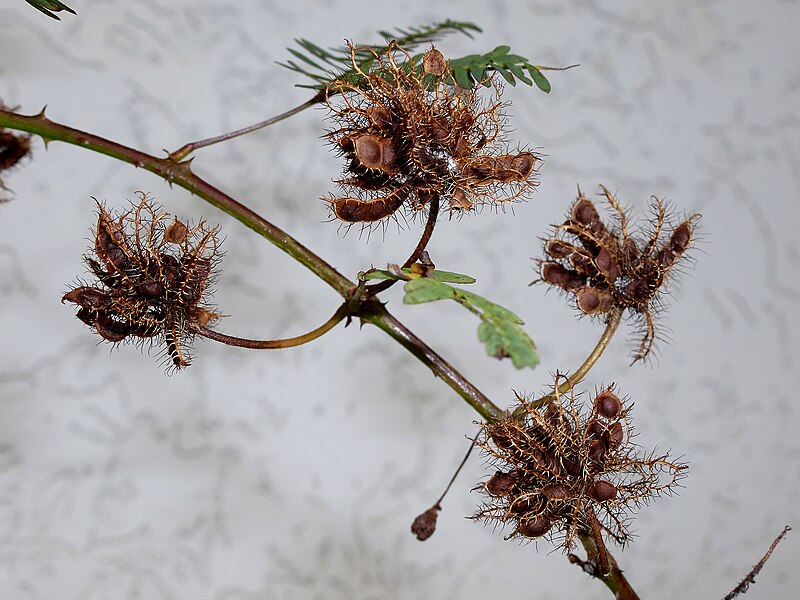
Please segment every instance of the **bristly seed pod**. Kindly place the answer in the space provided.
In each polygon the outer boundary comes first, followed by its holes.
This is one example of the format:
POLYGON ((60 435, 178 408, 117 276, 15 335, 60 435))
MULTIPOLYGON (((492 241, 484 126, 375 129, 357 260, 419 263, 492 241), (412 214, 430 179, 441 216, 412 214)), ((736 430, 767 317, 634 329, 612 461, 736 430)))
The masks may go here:
POLYGON ((561 395, 545 406, 537 406, 520 397, 520 409, 506 419, 485 423, 477 442, 497 470, 489 480, 475 488, 487 494, 484 502, 472 518, 511 527, 509 538, 536 539, 546 536, 555 543, 558 538, 566 552, 572 547, 577 535, 592 532, 592 519, 599 519, 603 533, 622 545, 631 540, 627 529, 628 513, 653 498, 671 492, 685 472, 686 466, 670 460, 667 456, 639 455, 631 442, 630 408, 609 386, 601 391, 590 404, 593 408, 588 415, 583 412, 573 393, 561 395))
POLYGON ((568 220, 555 227, 555 233, 543 243, 546 258, 538 261, 541 281, 562 290, 571 296, 581 314, 596 317, 624 311, 633 316, 643 330, 641 342, 634 355, 634 361, 641 360, 649 355, 657 338, 654 315, 662 306, 660 295, 670 280, 673 271, 685 256, 692 243, 699 215, 692 213, 675 225, 660 200, 653 198, 652 217, 648 228, 636 238, 629 230, 627 216, 608 189, 601 186, 604 197, 614 214, 611 225, 604 224, 594 203, 580 192, 570 210, 568 220))
POLYGON ((431 48, 417 65, 410 54, 392 41, 385 53, 379 54, 368 48, 351 47, 352 63, 358 78, 352 81, 336 80, 330 83, 326 91, 334 128, 325 135, 333 146, 345 159, 344 176, 336 181, 345 193, 341 196, 327 199, 334 217, 347 223, 370 223, 388 218, 404 206, 412 213, 429 210, 432 197, 441 200, 437 205, 451 212, 468 210, 483 204, 500 205, 527 196, 536 184, 535 171, 540 158, 531 151, 510 152, 505 139, 505 121, 500 85, 491 79, 481 82, 494 90, 494 97, 484 101, 480 97, 487 86, 478 84, 471 90, 462 89, 453 82, 447 61, 437 49, 431 48), (375 58, 369 71, 362 71, 357 56, 371 51, 375 58))
POLYGON ((113 343, 150 340, 164 346, 174 368, 179 369, 190 365, 188 347, 197 326, 204 327, 221 316, 208 305, 210 285, 214 278, 214 267, 218 259, 217 229, 207 229, 203 222, 192 228, 176 219, 166 226, 169 216, 160 212, 145 194, 141 194, 139 203, 117 217, 113 217, 103 206, 98 204, 98 219, 93 251, 96 258, 86 257, 86 263, 99 281, 93 286, 80 285, 68 291, 61 299, 79 306, 77 317, 105 340, 113 343))

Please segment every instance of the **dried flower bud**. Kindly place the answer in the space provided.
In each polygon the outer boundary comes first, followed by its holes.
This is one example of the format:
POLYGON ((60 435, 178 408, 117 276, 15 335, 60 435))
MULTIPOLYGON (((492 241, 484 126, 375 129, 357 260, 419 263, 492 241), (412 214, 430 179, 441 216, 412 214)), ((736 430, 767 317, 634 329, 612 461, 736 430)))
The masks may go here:
POLYGON ((439 509, 441 508, 437 505, 430 508, 421 514, 417 516, 411 526, 411 532, 416 536, 419 541, 424 541, 431 537, 435 532, 439 509))

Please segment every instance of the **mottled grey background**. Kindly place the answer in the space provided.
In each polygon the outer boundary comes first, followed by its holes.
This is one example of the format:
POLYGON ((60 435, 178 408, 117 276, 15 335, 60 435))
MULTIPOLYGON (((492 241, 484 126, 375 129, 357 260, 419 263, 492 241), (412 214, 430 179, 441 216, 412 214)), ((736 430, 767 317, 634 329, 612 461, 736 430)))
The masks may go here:
MULTIPOLYGON (((573 369, 594 343, 602 326, 575 319, 556 294, 529 285, 542 231, 562 218, 578 184, 591 193, 603 182, 636 211, 655 193, 683 210, 704 213, 695 267, 682 277, 665 322, 672 340, 649 366, 630 367, 624 329, 585 384, 588 389, 613 381, 634 400, 641 445, 672 449, 692 465, 682 493, 645 509, 636 522, 638 539, 617 557, 644 598, 720 598, 736 584, 785 524, 799 525, 800 479, 798 388, 800 165, 800 6, 797 1, 611 2, 588 1, 348 3, 340 0, 287 2, 71 0, 79 16, 51 22, 19 0, 0 0, 0 97, 32 114, 47 104, 50 117, 154 153, 265 118, 306 100, 308 92, 291 86, 301 80, 276 65, 296 36, 335 46, 345 38, 368 41, 373 30, 450 18, 475 20, 486 32, 473 41, 454 36, 440 44, 448 56, 484 52, 503 42, 539 64, 582 66, 553 76, 550 96, 522 86, 505 90, 516 138, 548 155, 533 200, 503 215, 490 212, 442 224, 429 250, 440 266, 479 277, 475 288, 519 312, 539 345, 544 362, 534 371, 521 372, 483 355, 472 316, 447 304, 404 307, 399 288, 387 294, 390 308, 501 405, 512 403, 512 389, 539 393, 555 369, 573 369)), ((382 333, 369 327, 337 329, 316 344, 280 353, 256 353, 197 342, 195 366, 169 378, 152 358, 128 347, 109 353, 58 299, 81 271, 96 197, 116 207, 142 189, 179 216, 221 223, 228 239, 216 301, 227 314, 225 331, 267 337, 289 336, 313 327, 337 307, 336 294, 259 237, 191 196, 131 167, 54 142, 47 151, 37 140, 34 159, 7 180, 18 196, 0 211, 0 596, 11 599, 193 599, 608 598, 607 591, 543 543, 521 546, 466 519, 479 498, 469 490, 482 473, 481 460, 472 460, 445 503, 437 535, 422 545, 407 532, 412 518, 435 499, 464 451, 476 414, 382 333)), ((268 130, 197 154, 195 170, 291 232, 347 274, 400 259, 414 241, 416 226, 364 239, 337 231, 320 200, 340 166, 320 142, 324 112, 313 109, 268 130)), ((800 532, 794 531, 774 555, 747 598, 792 599, 800 586, 800 532)))

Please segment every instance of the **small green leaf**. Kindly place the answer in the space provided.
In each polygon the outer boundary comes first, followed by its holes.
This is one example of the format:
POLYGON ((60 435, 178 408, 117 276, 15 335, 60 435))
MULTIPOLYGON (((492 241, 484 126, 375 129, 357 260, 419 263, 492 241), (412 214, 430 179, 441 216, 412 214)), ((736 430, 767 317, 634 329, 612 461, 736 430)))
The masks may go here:
POLYGON ((427 277, 444 283, 467 284, 475 283, 476 279, 470 276, 462 274, 438 270, 434 270, 427 274, 427 277))
POLYGON ((521 80, 529 86, 533 84, 532 80, 526 76, 522 69, 516 64, 508 64, 507 66, 517 79, 521 80))
POLYGON ((451 298, 481 318, 481 323, 478 330, 479 340, 485 344, 488 355, 501 359, 509 356, 516 368, 533 367, 540 362, 536 346, 524 330, 520 327, 523 323, 519 317, 511 311, 469 291, 455 288, 430 278, 419 278, 407 282, 404 287, 405 291, 404 304, 418 304, 451 298))
POLYGON ((426 278, 419 278, 407 282, 404 287, 405 295, 403 302, 406 304, 417 304, 435 301, 445 299, 455 299, 455 289, 441 282, 426 278))
POLYGON ((546 93, 550 93, 551 89, 550 81, 545 77, 539 69, 533 66, 528 66, 527 69, 537 87, 542 91, 546 93))
POLYGON ((471 89, 474 84, 470 78, 469 71, 465 68, 459 68, 453 70, 453 75, 458 86, 464 89, 471 89))

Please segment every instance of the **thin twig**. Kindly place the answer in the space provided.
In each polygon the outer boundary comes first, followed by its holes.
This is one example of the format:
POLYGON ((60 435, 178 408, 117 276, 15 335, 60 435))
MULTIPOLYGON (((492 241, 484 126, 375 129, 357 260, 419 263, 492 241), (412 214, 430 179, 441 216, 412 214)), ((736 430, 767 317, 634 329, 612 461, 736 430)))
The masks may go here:
POLYGON ((346 302, 338 309, 330 319, 317 328, 302 335, 290 338, 269 340, 257 340, 228 335, 202 326, 196 326, 193 331, 198 335, 227 345, 251 349, 280 349, 299 346, 314 341, 332 329, 350 313, 346 302))
POLYGON ((290 117, 308 108, 320 103, 324 100, 324 93, 320 92, 311 99, 298 106, 276 116, 244 128, 216 136, 188 143, 177 150, 169 154, 169 158, 175 162, 179 162, 184 159, 195 150, 228 140, 265 128, 290 117))
MULTIPOLYGON (((429 212, 425 227, 421 236, 415 248, 409 257, 400 268, 409 268, 417 261, 425 250, 432 236, 435 227, 440 206, 440 199, 438 194, 434 194, 429 202, 429 212)), ((379 283, 366 286, 366 291, 373 296, 391 287, 397 280, 384 280, 379 283)))
POLYGON ((765 554, 756 564, 744 579, 729 593, 725 596, 723 600, 732 600, 738 595, 746 593, 750 585, 755 583, 755 576, 758 575, 777 546, 791 530, 791 526, 785 526, 783 530, 774 540, 765 554))

